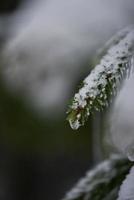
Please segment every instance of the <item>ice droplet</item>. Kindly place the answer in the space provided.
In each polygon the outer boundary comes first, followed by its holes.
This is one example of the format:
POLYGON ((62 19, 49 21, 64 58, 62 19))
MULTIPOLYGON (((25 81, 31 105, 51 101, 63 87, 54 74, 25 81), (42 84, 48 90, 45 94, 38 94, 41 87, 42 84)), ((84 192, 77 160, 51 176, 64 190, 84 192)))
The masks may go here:
POLYGON ((79 120, 78 119, 74 121, 70 120, 69 121, 70 125, 73 130, 77 130, 80 126, 79 120))

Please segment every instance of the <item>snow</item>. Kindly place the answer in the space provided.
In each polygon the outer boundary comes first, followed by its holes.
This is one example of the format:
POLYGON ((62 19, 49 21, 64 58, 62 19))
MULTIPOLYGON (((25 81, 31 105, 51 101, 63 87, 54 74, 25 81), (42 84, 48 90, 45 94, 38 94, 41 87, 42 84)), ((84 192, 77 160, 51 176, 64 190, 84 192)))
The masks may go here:
MULTIPOLYGON (((95 99, 99 100, 100 105, 106 105, 108 97, 105 91, 106 85, 108 85, 108 81, 112 82, 113 93, 116 93, 116 87, 118 86, 119 80, 125 70, 129 73, 130 73, 128 69, 127 71, 126 68, 131 68, 133 58, 134 42, 134 29, 131 30, 131 31, 126 34, 126 36, 115 45, 109 48, 106 55, 104 56, 100 62, 100 64, 95 67, 89 75, 83 82, 84 86, 80 89, 78 93, 75 94, 74 98, 74 102, 71 107, 72 110, 79 110, 79 108, 86 109, 87 106, 90 105, 89 109, 87 109, 90 115, 91 106, 95 99), (102 98, 103 96, 106 101, 106 104, 104 100, 98 98, 102 98), (110 74, 110 77, 108 77, 108 74, 110 74), (101 89, 98 88, 101 86, 101 89)), ((78 122, 77 124, 77 128, 79 128, 82 124, 79 119, 79 125, 78 127, 78 122)), ((71 127, 73 127, 72 124, 72 119, 70 119, 71 127)), ((96 106, 96 110, 99 110, 98 106, 97 108, 96 106)), ((74 126, 74 129, 76 129, 76 126, 74 126)))
POLYGON ((132 161, 134 161, 134 149, 133 151, 134 143, 134 91, 133 87, 134 83, 134 74, 132 74, 129 79, 126 79, 122 88, 116 99, 112 109, 110 113, 109 124, 109 130, 110 128, 109 134, 107 131, 108 142, 113 144, 113 148, 115 148, 126 156, 132 161))
POLYGON ((68 192, 63 200, 71 200, 76 199, 81 196, 85 194, 87 194, 89 195, 88 198, 90 198, 90 193, 96 186, 102 183, 106 183, 105 184, 111 180, 116 174, 117 173, 118 173, 114 167, 113 168, 114 163, 119 162, 122 157, 118 155, 112 155, 110 159, 104 161, 92 170, 88 172, 87 172, 86 176, 79 181, 70 192, 68 192))
POLYGON ((134 200, 134 167, 132 167, 129 174, 127 176, 125 180, 121 186, 119 193, 119 196, 117 200, 134 200))

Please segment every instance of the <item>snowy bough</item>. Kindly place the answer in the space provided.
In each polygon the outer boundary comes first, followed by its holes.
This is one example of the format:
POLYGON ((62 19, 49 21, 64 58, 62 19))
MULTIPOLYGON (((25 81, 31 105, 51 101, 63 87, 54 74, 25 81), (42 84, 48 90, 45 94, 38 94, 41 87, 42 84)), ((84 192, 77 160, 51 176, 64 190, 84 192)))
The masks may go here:
MULTIPOLYGON (((110 40, 105 46, 103 50, 103 55, 100 61, 96 66, 90 73, 83 82, 81 87, 74 97, 67 113, 68 115, 67 119, 69 122, 71 127, 75 130, 84 125, 90 115, 91 115, 96 111, 100 111, 108 107, 113 100, 119 90, 123 84, 123 81, 131 75, 134 69, 134 25, 121 31, 110 40)), ((134 170, 133 163, 129 156, 125 158, 121 156, 113 156, 109 158, 109 160, 105 161, 90 172, 86 174, 85 178, 81 179, 71 191, 65 196, 64 200, 129 200, 134 200, 134 170)))
POLYGON ((86 173, 85 177, 80 180, 74 187, 70 192, 68 192, 63 200, 112 200, 116 200, 118 195, 119 187, 126 175, 129 171, 132 165, 128 160, 122 157, 115 155, 110 157, 110 159, 105 161, 98 165, 95 169, 90 171, 86 173))
POLYGON ((68 118, 67 118, 70 124, 73 129, 78 129, 79 127, 84 125, 87 120, 89 115, 91 115, 94 111, 95 110, 99 111, 103 109, 104 107, 108 106, 109 102, 110 101, 112 96, 116 94, 117 89, 124 78, 125 77, 130 74, 131 69, 133 65, 134 45, 134 30, 132 27, 124 30, 119 33, 112 39, 106 45, 105 49, 108 49, 105 56, 103 56, 99 64, 92 70, 90 74, 83 82, 81 89, 76 93, 68 111, 68 118))

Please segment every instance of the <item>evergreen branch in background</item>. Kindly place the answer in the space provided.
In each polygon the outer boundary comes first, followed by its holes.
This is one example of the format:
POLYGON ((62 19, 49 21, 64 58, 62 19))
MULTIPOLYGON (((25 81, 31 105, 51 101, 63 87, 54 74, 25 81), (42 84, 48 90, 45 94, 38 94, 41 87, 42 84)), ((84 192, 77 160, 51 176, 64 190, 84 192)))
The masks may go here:
POLYGON ((114 155, 108 160, 104 161, 100 164, 93 170, 89 171, 84 178, 82 178, 70 192, 68 192, 63 200, 109 200, 113 200, 117 199, 118 195, 119 188, 122 182, 125 178, 129 171, 132 165, 132 163, 126 159, 120 156, 114 155))
POLYGON ((121 85, 122 81, 128 76, 130 75, 134 60, 133 55, 134 57, 134 27, 132 27, 122 31, 109 42, 107 43, 106 48, 106 54, 102 58, 99 64, 92 70, 90 74, 83 82, 82 86, 78 92, 76 93, 67 113, 68 113, 67 119, 73 129, 78 129, 79 127, 84 125, 88 118, 88 116, 92 114, 95 110, 99 111, 104 109, 109 103, 112 99, 112 97, 116 95, 118 89, 121 85))

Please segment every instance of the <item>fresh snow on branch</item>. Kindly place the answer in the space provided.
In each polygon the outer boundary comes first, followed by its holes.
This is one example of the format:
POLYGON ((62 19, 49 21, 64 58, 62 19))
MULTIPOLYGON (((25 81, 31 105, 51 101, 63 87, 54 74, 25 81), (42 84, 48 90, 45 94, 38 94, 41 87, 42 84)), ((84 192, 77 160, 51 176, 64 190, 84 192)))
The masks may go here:
POLYGON ((102 199, 116 199, 118 195, 119 186, 124 179, 129 170, 131 166, 131 163, 127 160, 122 157, 117 155, 113 155, 109 160, 104 161, 100 164, 93 170, 88 172, 85 177, 80 180, 74 187, 70 192, 68 192, 63 200, 85 200, 89 199, 93 200, 102 199))
POLYGON ((106 53, 102 58, 100 62, 91 72, 89 76, 83 81, 83 85, 79 91, 79 92, 75 94, 72 104, 70 106, 68 113, 68 118, 67 118, 70 124, 73 129, 77 129, 81 126, 84 125, 85 121, 87 121, 89 115, 93 113, 95 110, 99 111, 103 109, 104 107, 108 106, 111 99, 117 92, 118 87, 121 85, 122 80, 131 73, 131 69, 133 66, 134 41, 134 27, 133 27, 126 29, 121 32, 114 37, 114 39, 110 40, 106 46, 106 49, 108 49, 106 53))

